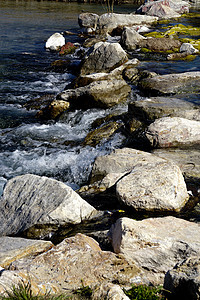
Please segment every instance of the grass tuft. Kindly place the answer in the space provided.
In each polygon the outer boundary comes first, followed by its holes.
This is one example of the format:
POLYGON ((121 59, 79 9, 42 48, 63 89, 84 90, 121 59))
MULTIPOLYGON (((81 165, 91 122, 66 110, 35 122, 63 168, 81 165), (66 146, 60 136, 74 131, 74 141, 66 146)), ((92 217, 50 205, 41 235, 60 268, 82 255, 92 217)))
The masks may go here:
POLYGON ((158 300, 165 299, 162 294, 162 288, 160 287, 154 287, 143 285, 137 285, 139 286, 134 286, 130 289, 128 290, 124 290, 124 292, 130 299, 135 300, 158 300))

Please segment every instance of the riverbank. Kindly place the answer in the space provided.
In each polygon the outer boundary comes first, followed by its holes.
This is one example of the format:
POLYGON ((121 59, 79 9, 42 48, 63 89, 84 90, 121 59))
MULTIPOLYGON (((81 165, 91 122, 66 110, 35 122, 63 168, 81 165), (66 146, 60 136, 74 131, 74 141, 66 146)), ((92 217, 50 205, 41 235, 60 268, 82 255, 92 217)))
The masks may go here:
MULTIPOLYGON (((59 72, 75 70, 73 79, 67 87, 41 105, 41 99, 26 103, 27 109, 32 109, 44 126, 61 122, 76 124, 80 116, 80 108, 85 116, 81 124, 87 126, 89 109, 94 114, 88 127, 90 132, 81 137, 79 153, 87 147, 95 157, 94 162, 88 172, 89 180, 85 180, 75 192, 69 187, 57 180, 42 176, 27 174, 8 180, 1 201, 1 235, 16 235, 50 240, 56 233, 66 237, 75 224, 82 226, 90 224, 90 237, 80 233, 74 236, 66 238, 56 246, 48 241, 33 246, 31 240, 18 238, 2 237, 3 252, 1 266, 3 267, 0 279, 3 292, 6 284, 20 283, 20 279, 31 281, 35 293, 49 291, 57 293, 61 290, 75 290, 83 284, 95 290, 94 299, 100 299, 114 287, 119 291, 119 287, 129 288, 133 284, 163 284, 177 296, 180 291, 172 282, 172 277, 179 276, 183 269, 186 270, 188 283, 192 281, 198 286, 195 280, 199 273, 194 273, 194 266, 198 264, 200 231, 198 210, 199 204, 199 125, 200 121, 199 104, 194 102, 199 98, 199 75, 198 65, 187 72, 172 73, 167 70, 162 74, 145 69, 145 61, 151 59, 168 62, 168 50, 178 55, 184 43, 192 45, 185 52, 193 58, 193 62, 199 58, 198 46, 193 37, 185 43, 184 37, 177 37, 179 27, 169 23, 164 29, 161 24, 155 24, 158 18, 141 16, 142 25, 136 15, 123 18, 115 14, 112 20, 104 18, 102 24, 97 14, 83 14, 78 17, 82 22, 82 39, 87 34, 88 39, 73 45, 75 53, 61 56, 54 52, 59 72), (154 37, 160 41, 163 37, 164 43, 154 43, 153 50, 151 42, 147 43, 149 37, 140 29, 165 36, 154 37), (108 148, 111 143, 114 150, 97 156, 94 150, 103 145, 108 148), (94 30, 98 30, 98 36, 94 36, 94 30), (143 48, 150 50, 138 52, 143 48), (159 48, 163 45, 168 49, 159 48), (169 32, 174 32, 170 38, 169 32), (114 135, 117 139, 114 145, 114 135), (166 40, 172 42, 167 45, 166 40), (137 216, 137 221, 132 218, 137 216), (100 245, 93 238, 99 241, 100 245)), ((61 147, 72 146, 76 140, 72 138, 61 143, 61 147)), ((190 298, 191 289, 186 284, 180 288, 190 298)), ((63 35, 56 35, 56 42, 63 43, 63 35)), ((189 27, 180 27, 188 34, 189 27)), ((66 32, 64 46, 69 35, 66 32)), ((59 138, 55 131, 53 139, 59 138)), ((126 299, 121 290, 121 299, 126 299)), ((187 63, 184 59, 181 64, 187 63)), ((179 278, 180 285, 183 279, 179 278)), ((69 48, 65 46, 63 51, 69 48)))

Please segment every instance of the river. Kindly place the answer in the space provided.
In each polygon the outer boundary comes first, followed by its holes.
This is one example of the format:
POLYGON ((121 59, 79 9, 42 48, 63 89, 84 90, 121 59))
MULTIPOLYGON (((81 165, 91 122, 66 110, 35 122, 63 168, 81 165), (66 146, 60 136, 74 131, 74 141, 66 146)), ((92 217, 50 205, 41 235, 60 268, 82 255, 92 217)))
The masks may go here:
MULTIPOLYGON (((91 109, 85 112, 79 111, 71 112, 63 121, 41 123, 35 117, 35 111, 28 111, 22 106, 30 100, 49 94, 57 95, 69 83, 74 79, 73 75, 69 73, 57 73, 50 68, 51 63, 57 59, 57 54, 46 51, 44 47, 46 39, 55 32, 61 32, 67 30, 75 32, 79 30, 77 19, 79 14, 83 11, 95 12, 100 14, 106 12, 105 6, 73 3, 44 1, 0 1, 0 194, 5 183, 9 178, 27 173, 43 175, 60 180, 76 189, 87 181, 95 156, 107 154, 113 149, 121 146, 124 137, 120 134, 115 134, 110 141, 95 147, 82 147, 81 142, 87 134, 93 121, 98 118, 108 115, 113 110, 91 109)), ((142 67, 155 71, 161 74, 188 71, 200 71, 200 59, 196 58, 195 62, 167 62, 153 61, 143 62, 142 67)), ((128 5, 115 7, 115 12, 128 12, 135 11, 135 7, 128 5)), ((184 23, 199 26, 194 19, 186 19, 184 23)), ((68 41, 79 42, 77 35, 68 37, 68 41)), ((123 105, 118 108, 122 112, 127 111, 127 105, 123 105)), ((198 98, 187 100, 200 103, 198 98)))

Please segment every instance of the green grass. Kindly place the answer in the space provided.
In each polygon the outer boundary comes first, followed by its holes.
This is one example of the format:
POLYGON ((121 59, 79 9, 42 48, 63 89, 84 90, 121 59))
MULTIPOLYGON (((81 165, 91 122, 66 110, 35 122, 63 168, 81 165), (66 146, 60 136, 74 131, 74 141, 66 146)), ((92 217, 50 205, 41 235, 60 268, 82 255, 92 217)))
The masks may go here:
POLYGON ((92 289, 88 286, 82 286, 82 287, 78 289, 73 291, 73 295, 68 295, 64 294, 58 295, 47 293, 43 295, 34 295, 32 291, 31 284, 22 282, 17 286, 13 285, 11 290, 6 290, 6 291, 5 295, 0 295, 0 300, 59 300, 72 299, 70 300, 79 299, 90 299, 92 294, 92 289))
MULTIPOLYGON (((59 295, 55 295, 48 293, 44 295, 34 295, 32 291, 30 283, 25 283, 23 282, 17 286, 13 286, 11 290, 6 290, 6 295, 2 296, 0 294, 0 300, 63 300, 68 299, 75 300, 86 300, 91 299, 92 293, 92 289, 88 286, 83 286, 78 289, 73 291, 73 294, 68 295, 64 294, 59 295)), ((162 287, 157 287, 142 285, 138 285, 131 288, 127 290, 124 289, 124 293, 132 300, 162 300, 167 298, 163 296, 162 287)))
POLYGON ((124 290, 124 292, 130 299, 135 300, 156 300, 165 299, 162 294, 162 288, 160 287, 154 287, 143 285, 137 285, 139 286, 134 286, 130 289, 128 290, 124 290))

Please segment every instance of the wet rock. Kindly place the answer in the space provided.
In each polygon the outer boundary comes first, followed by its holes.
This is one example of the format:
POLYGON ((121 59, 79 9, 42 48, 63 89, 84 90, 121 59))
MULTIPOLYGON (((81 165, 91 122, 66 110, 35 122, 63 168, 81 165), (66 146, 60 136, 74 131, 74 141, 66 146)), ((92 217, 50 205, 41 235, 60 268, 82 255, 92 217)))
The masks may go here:
POLYGON ((84 41, 83 46, 83 47, 88 48, 93 46, 97 43, 101 42, 105 42, 106 41, 105 38, 101 37, 103 38, 97 37, 92 37, 94 38, 89 38, 84 41))
POLYGON ((46 120, 52 119, 56 119, 65 111, 70 107, 70 103, 66 101, 60 100, 53 100, 50 104, 43 109, 39 111, 36 115, 36 117, 43 119, 48 119, 46 120))
POLYGON ((1 243, 0 252, 0 266, 5 268, 5 267, 9 266, 12 262, 23 257, 31 256, 35 256, 52 248, 53 244, 49 241, 35 240, 25 239, 21 238, 4 236, 5 237, 0 237, 0 245, 1 243))
POLYGON ((128 128, 130 133, 132 133, 136 131, 140 128, 143 128, 144 127, 144 123, 139 120, 136 118, 131 118, 129 122, 128 123, 128 128))
POLYGON ((181 53, 174 53, 167 55, 167 60, 176 60, 191 61, 193 60, 197 57, 194 55, 188 54, 187 52, 183 52, 181 53))
MULTIPOLYGON (((77 289, 83 286, 89 286, 92 288, 101 284, 116 282, 123 286, 128 285, 138 279, 141 274, 140 269, 133 263, 128 263, 126 259, 124 259, 123 255, 117 255, 108 251, 102 251, 95 240, 82 234, 77 234, 76 236, 66 239, 62 242, 45 253, 39 255, 35 258, 30 260, 22 260, 16 261, 12 266, 19 270, 14 272, 21 275, 26 274, 28 269, 30 281, 33 278, 37 284, 37 287, 49 283, 49 289, 53 287, 62 292, 77 289)), ((0 278, 0 284, 1 282, 1 276, 0 278)))
POLYGON ((170 293, 169 299, 189 299, 193 300, 200 299, 200 258, 195 256, 188 258, 177 264, 175 266, 172 270, 169 270, 166 274, 164 282, 164 287, 167 291, 171 292, 170 293))
POLYGON ((138 47, 137 46, 141 40, 145 39, 144 37, 137 32, 136 32, 134 28, 126 27, 124 27, 121 38, 121 44, 128 50, 134 50, 138 47))
POLYGON ((186 221, 182 219, 171 217, 153 218, 145 219, 141 221, 137 221, 127 218, 118 219, 116 223, 110 228, 110 235, 115 253, 121 253, 130 261, 134 261, 139 267, 144 269, 147 277, 153 283, 162 284, 165 273, 177 263, 187 258, 192 255, 196 255, 199 256, 200 252, 200 242, 199 238, 200 234, 200 225, 195 223, 186 221))
POLYGON ((164 94, 186 93, 198 91, 198 89, 200 86, 200 72, 186 72, 182 73, 161 75, 154 76, 153 78, 149 78, 141 80, 140 85, 140 86, 143 90, 143 92, 153 94, 155 95, 164 94))
POLYGON ((127 100, 127 98, 131 90, 130 86, 122 79, 116 79, 114 80, 105 80, 95 81, 86 86, 75 89, 67 90, 63 92, 58 96, 59 100, 63 100, 69 102, 72 108, 80 108, 87 109, 93 107, 98 107, 107 108, 115 105, 127 100))
POLYGON ((59 48, 65 45, 65 39, 62 34, 58 33, 54 33, 53 35, 49 37, 45 45, 46 49, 53 50, 51 51, 55 51, 59 50, 59 48))
POLYGON ((6 185, 1 200, 0 217, 0 235, 13 235, 23 231, 34 225, 38 224, 57 225, 58 227, 63 224, 71 223, 74 224, 82 222, 82 220, 90 218, 97 211, 85 201, 74 191, 63 183, 56 180, 31 174, 18 176, 8 181, 6 185))
POLYGON ((165 117, 156 120, 151 124, 150 124, 147 130, 146 135, 147 138, 150 142, 152 146, 157 147, 163 148, 174 147, 186 147, 194 145, 200 145, 200 122, 177 117, 165 117))
POLYGON ((200 111, 199 106, 195 105, 190 102, 186 101, 174 97, 151 97, 149 98, 145 98, 138 101, 131 102, 128 107, 128 112, 138 119, 144 122, 153 121, 156 119, 169 116, 174 117, 179 117, 193 120, 200 121, 200 111))
POLYGON ((26 102, 23 106, 24 107, 28 110, 39 110, 43 109, 47 106, 55 99, 55 95, 50 94, 46 94, 46 95, 36 98, 30 100, 26 102))
POLYGON ((181 44, 182 43, 178 40, 167 38, 148 38, 139 41, 139 46, 142 48, 146 48, 151 51, 156 52, 165 52, 170 51, 168 50, 174 51, 179 48, 180 48, 181 44))
POLYGON ((116 185, 116 191, 119 201, 125 205, 132 208, 137 211, 154 212, 162 212, 173 211, 177 212, 181 210, 184 206, 189 198, 187 191, 185 182, 179 167, 169 161, 162 161, 162 162, 154 163, 155 164, 149 163, 145 165, 136 165, 131 172, 118 181, 116 185))
POLYGON ((106 124, 101 127, 94 130, 88 133, 83 143, 84 146, 89 145, 93 147, 95 147, 95 146, 103 141, 108 140, 121 126, 122 128, 122 123, 116 122, 111 122, 107 124, 106 124))
POLYGON ((106 299, 111 300, 129 300, 130 298, 125 295, 123 291, 120 287, 119 285, 114 284, 110 283, 112 284, 103 284, 99 286, 95 290, 92 296, 92 300, 106 299))
POLYGON ((123 76, 123 77, 126 81, 130 81, 132 83, 136 83, 139 79, 139 73, 137 68, 128 68, 124 71, 123 76))
POLYGON ((53 71, 62 73, 66 71, 70 64, 70 61, 66 59, 61 59, 57 60, 51 63, 51 67, 53 71))
POLYGON ((83 62, 83 64, 81 68, 81 75, 102 72, 109 72, 118 67, 122 64, 129 60, 126 53, 122 48, 119 43, 118 43, 99 42, 94 45, 89 54, 85 58, 83 62))

